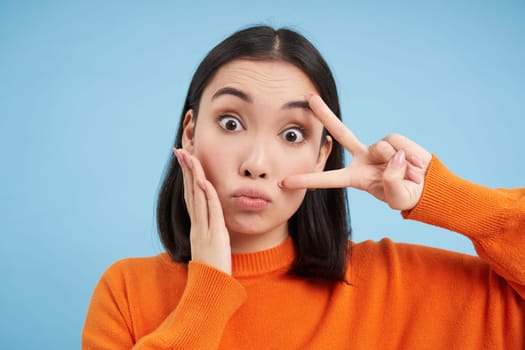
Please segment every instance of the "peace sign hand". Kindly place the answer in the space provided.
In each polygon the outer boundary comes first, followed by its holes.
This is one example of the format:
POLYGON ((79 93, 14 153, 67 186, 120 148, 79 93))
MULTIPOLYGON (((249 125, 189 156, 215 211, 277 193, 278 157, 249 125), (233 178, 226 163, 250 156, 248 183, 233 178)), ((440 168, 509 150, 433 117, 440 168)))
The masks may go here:
POLYGON ((386 137, 371 146, 367 146, 361 143, 353 133, 343 124, 318 95, 313 95, 308 98, 309 105, 315 116, 319 119, 334 138, 351 153, 352 159, 349 165, 342 169, 313 173, 289 176, 283 180, 282 186, 288 189, 311 188, 330 188, 351 187, 366 191, 375 197, 387 203, 391 208, 399 210, 408 210, 413 208, 420 199, 423 188, 425 174, 432 157, 430 153, 414 142, 400 135, 393 134, 386 137))

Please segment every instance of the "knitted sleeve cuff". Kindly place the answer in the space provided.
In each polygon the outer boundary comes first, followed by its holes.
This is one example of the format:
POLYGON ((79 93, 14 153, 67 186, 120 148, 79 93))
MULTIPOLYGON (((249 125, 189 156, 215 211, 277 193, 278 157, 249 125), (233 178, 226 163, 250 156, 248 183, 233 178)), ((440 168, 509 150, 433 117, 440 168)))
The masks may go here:
POLYGON ((453 174, 441 163, 437 157, 433 156, 426 175, 424 189, 419 203, 411 210, 401 212, 404 218, 423 222, 451 230, 465 235, 472 239, 480 239, 485 236, 499 233, 504 229, 505 221, 505 208, 509 202, 504 193, 469 182, 453 174))
POLYGON ((247 298, 246 292, 243 286, 231 276, 219 270, 205 264, 191 261, 188 265, 188 276, 186 288, 177 307, 159 327, 155 332, 169 348, 214 348, 219 344, 224 328, 231 317, 247 298))

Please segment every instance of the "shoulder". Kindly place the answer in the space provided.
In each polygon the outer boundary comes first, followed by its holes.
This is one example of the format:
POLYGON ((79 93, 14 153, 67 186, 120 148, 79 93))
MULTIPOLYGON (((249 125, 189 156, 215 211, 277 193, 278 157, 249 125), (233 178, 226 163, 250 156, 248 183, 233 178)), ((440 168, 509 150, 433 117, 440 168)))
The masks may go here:
POLYGON ((397 243, 388 238, 384 238, 379 241, 375 241, 369 240, 357 243, 350 241, 348 242, 349 256, 349 263, 358 264, 371 264, 381 262, 395 263, 408 262, 425 262, 426 259, 438 259, 442 262, 450 261, 451 262, 480 263, 481 259, 479 257, 434 247, 420 245, 409 243, 397 243))
POLYGON ((160 275, 175 274, 187 274, 187 266, 186 264, 173 261, 168 254, 164 252, 154 256, 146 257, 132 257, 119 260, 110 265, 102 275, 102 279, 109 281, 118 282, 116 281, 139 279, 143 280, 147 278, 155 278, 160 275))
POLYGON ((394 277, 426 275, 430 272, 438 276, 446 275, 450 277, 454 275, 462 275, 488 271, 488 265, 476 256, 450 251, 438 248, 406 243, 395 243, 387 237, 379 241, 366 241, 358 243, 349 242, 348 272, 351 278, 358 279, 379 278, 390 279, 394 277))

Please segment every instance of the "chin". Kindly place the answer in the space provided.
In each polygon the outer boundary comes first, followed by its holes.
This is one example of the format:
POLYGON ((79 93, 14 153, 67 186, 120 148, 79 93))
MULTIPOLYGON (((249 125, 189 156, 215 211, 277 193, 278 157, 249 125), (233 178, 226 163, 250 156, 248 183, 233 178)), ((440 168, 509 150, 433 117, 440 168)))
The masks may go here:
POLYGON ((237 223, 234 224, 227 224, 226 226, 228 230, 228 232, 233 233, 245 235, 259 235, 263 234, 269 230, 265 229, 252 225, 248 225, 237 223))
POLYGON ((246 217, 242 216, 242 217, 231 218, 230 220, 226 219, 226 226, 229 232, 232 233, 247 235, 261 235, 270 232, 274 231, 282 226, 287 227, 287 221, 279 223, 274 223, 274 225, 268 225, 268 219, 263 217, 250 216, 246 217))

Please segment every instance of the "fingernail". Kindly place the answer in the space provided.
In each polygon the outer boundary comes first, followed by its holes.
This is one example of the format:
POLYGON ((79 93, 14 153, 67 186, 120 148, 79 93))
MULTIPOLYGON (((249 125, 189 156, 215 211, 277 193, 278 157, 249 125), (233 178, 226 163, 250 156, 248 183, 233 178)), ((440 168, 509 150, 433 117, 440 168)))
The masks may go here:
POLYGON ((189 167, 188 168, 192 170, 193 169, 193 165, 191 157, 188 155, 183 154, 185 164, 189 167))
POLYGON ((284 184, 282 179, 281 181, 279 181, 277 185, 278 185, 279 188, 283 189, 284 188, 284 184))
POLYGON ((180 165, 182 166, 180 157, 178 152, 176 148, 172 148, 172 151, 176 158, 179 164, 180 165))
POLYGON ((404 164, 405 160, 405 153, 402 149, 395 154, 395 155, 392 162, 392 165, 396 167, 400 167, 404 164))

